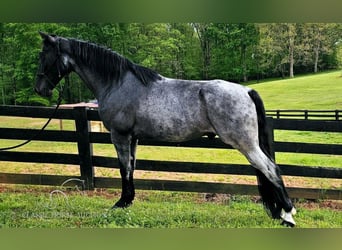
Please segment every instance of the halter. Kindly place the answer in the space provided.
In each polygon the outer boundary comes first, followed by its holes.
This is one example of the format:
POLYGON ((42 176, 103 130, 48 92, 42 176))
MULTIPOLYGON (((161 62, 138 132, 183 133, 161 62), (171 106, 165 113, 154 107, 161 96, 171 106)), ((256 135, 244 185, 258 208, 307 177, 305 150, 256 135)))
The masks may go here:
POLYGON ((58 77, 61 78, 62 78, 61 72, 60 70, 60 66, 58 62, 58 60, 61 60, 60 44, 60 40, 58 38, 57 43, 57 56, 54 61, 50 68, 48 69, 46 73, 44 72, 44 71, 40 73, 37 73, 37 76, 44 77, 47 81, 49 85, 53 88, 56 86, 48 76, 49 75, 45 74, 48 73, 55 67, 52 66, 56 65, 58 73, 58 77))

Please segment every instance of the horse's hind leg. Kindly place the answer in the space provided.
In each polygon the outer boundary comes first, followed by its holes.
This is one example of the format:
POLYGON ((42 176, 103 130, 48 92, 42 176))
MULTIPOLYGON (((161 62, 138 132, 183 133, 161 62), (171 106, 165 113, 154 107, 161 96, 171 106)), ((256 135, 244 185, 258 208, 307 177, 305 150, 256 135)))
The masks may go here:
POLYGON ((215 92, 211 88, 200 92, 203 103, 207 113, 206 116, 213 129, 223 142, 234 147, 244 154, 252 165, 257 171, 259 186, 259 191, 266 209, 270 211, 273 218, 277 218, 282 217, 281 210, 285 210, 285 216, 283 216, 288 224, 295 225, 291 211, 293 207, 292 203, 287 194, 280 174, 279 168, 263 151, 260 147, 259 143, 264 143, 260 139, 264 140, 267 136, 259 133, 264 126, 265 115, 263 113, 263 104, 256 92, 246 92, 242 89, 236 86, 224 87, 220 85, 216 85, 219 89, 215 92))
POLYGON ((252 150, 248 150, 240 149, 240 150, 246 157, 253 167, 257 169, 257 174, 259 186, 260 195, 262 196, 263 202, 266 208, 270 211, 273 218, 282 218, 283 220, 282 224, 293 227, 296 224, 292 216, 296 213, 291 201, 288 196, 280 173, 279 167, 256 145, 252 150))
POLYGON ((241 120, 239 120, 239 126, 235 126, 234 129, 228 129, 224 127, 217 121, 212 120, 215 130, 223 142, 232 146, 240 151, 257 171, 259 186, 259 191, 266 209, 268 209, 271 213, 273 218, 283 218, 286 225, 294 226, 295 224, 292 215, 294 212, 292 203, 288 196, 278 167, 261 149, 259 145, 257 126, 248 126, 248 122, 245 123, 241 120), (283 208, 285 214, 280 214, 283 208))

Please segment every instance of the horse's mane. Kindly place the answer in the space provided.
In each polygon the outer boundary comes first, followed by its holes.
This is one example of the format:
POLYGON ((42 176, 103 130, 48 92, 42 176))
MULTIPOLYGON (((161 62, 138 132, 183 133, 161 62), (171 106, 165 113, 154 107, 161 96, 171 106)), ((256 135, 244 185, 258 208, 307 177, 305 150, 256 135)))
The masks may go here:
POLYGON ((154 81, 160 79, 160 75, 156 72, 151 69, 145 67, 134 63, 128 59, 120 55, 114 51, 110 49, 97 45, 93 43, 82 41, 74 39, 68 39, 70 43, 72 52, 75 56, 75 60, 80 60, 84 63, 85 62, 93 68, 106 79, 111 79, 120 80, 128 70, 129 71, 132 72, 144 85, 148 85, 150 81, 154 81))

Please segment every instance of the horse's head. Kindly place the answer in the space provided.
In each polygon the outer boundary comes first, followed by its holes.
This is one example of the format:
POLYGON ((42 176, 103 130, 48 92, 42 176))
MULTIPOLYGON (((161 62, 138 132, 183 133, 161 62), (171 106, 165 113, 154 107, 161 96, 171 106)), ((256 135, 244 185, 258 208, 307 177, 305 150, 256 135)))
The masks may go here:
POLYGON ((43 40, 43 47, 40 53, 39 65, 37 74, 37 78, 35 87, 35 91, 40 95, 48 97, 52 95, 52 91, 64 76, 70 73, 71 69, 71 65, 69 62, 69 58, 67 54, 62 52, 61 48, 62 38, 53 35, 49 35, 41 32, 39 32, 43 40))

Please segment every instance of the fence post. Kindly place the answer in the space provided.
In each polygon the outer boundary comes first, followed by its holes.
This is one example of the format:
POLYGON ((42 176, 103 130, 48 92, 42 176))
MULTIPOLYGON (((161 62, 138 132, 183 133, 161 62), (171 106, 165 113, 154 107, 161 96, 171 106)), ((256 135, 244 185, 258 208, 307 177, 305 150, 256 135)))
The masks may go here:
POLYGON ((85 188, 89 190, 94 190, 94 170, 93 166, 92 161, 93 150, 92 145, 90 142, 89 134, 90 130, 90 123, 87 118, 87 111, 85 107, 75 107, 73 110, 75 121, 77 138, 78 152, 79 156, 80 166, 81 179, 85 181, 85 188))
POLYGON ((275 157, 274 140, 274 133, 273 118, 271 117, 267 117, 266 120, 266 128, 268 132, 268 136, 270 151, 271 155, 274 160, 275 163, 276 161, 275 157))
POLYGON ((308 120, 309 115, 308 114, 308 110, 304 110, 304 116, 305 120, 308 120))

